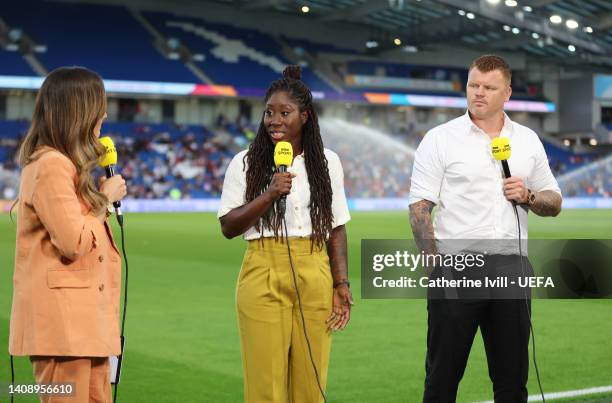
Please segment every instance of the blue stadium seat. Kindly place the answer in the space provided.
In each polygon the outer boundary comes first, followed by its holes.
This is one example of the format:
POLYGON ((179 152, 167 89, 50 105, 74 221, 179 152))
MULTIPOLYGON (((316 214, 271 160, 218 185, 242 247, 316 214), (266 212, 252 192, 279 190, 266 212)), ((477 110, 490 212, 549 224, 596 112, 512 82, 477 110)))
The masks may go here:
POLYGON ((5 121, 0 121, 0 138, 8 138, 17 139, 25 135, 29 128, 31 122, 21 121, 3 120, 5 121))
POLYGON ((596 159, 597 155, 593 153, 586 153, 576 154, 567 149, 562 148, 550 142, 543 139, 543 143, 551 168, 555 174, 564 173, 571 171, 584 165, 596 159))
POLYGON ((21 53, 18 52, 8 51, 0 49, 0 75, 32 76, 36 75, 32 68, 30 66, 24 59, 21 53))

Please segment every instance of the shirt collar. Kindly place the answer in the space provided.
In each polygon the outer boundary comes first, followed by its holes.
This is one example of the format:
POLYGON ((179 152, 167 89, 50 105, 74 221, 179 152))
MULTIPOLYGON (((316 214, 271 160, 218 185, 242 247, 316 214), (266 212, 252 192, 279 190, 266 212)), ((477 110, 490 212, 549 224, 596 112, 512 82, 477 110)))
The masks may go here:
POLYGON ((305 165, 304 158, 304 154, 302 150, 302 153, 293 157, 292 166, 288 167, 288 171, 291 172, 295 172, 292 170, 297 169, 301 169, 306 166, 305 165))
MULTIPOLYGON (((469 115, 469 110, 467 110, 463 116, 465 126, 468 130, 467 134, 483 134, 484 132, 478 126, 474 124, 469 115)), ((511 137, 514 132, 514 126, 512 121, 504 111, 504 124, 500 133, 500 137, 511 137)))

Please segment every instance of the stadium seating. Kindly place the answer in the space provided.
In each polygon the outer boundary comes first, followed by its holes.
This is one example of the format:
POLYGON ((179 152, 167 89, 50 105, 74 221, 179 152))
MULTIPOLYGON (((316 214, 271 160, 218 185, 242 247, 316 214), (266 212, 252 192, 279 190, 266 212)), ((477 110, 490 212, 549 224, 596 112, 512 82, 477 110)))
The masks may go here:
MULTIPOLYGON (((200 80, 180 61, 167 59, 153 47, 153 38, 125 7, 74 4, 26 0, 18 2, 3 2, 0 15, 10 27, 20 27, 36 42, 47 46, 47 52, 35 54, 46 69, 50 70, 65 65, 81 65, 92 69, 107 79, 118 79, 152 81, 183 82, 195 83, 200 80)), ((34 75, 29 70, 26 75, 34 75)))
MULTIPOLYGON (((255 127, 241 128, 232 123, 220 122, 216 128, 193 125, 121 123, 104 123, 102 133, 113 137, 118 148, 120 171, 130 182, 129 196, 136 198, 166 198, 170 197, 193 198, 219 197, 226 168, 234 154, 247 146, 247 131, 256 131, 255 127)), ((415 132, 393 138, 380 134, 372 134, 372 129, 342 121, 330 121, 323 119, 321 125, 325 145, 339 154, 344 166, 346 193, 348 197, 407 197, 409 193, 410 176, 412 167, 412 154, 420 136, 415 132), (347 142, 344 135, 347 131, 356 134, 365 140, 358 142, 347 142), (372 152, 371 141, 377 142, 376 152, 372 152), (390 143, 390 148, 383 147, 383 143, 390 143)), ((545 146, 555 175, 560 177, 559 181, 564 192, 572 195, 596 197, 611 197, 612 181, 612 164, 609 158, 606 163, 593 162, 585 167, 586 162, 593 160, 594 156, 585 157, 557 147, 545 141, 545 146), (570 174, 575 171, 583 172, 577 180, 570 174), (556 162, 563 161, 562 167, 556 162)), ((28 122, 0 121, 0 168, 18 175, 18 169, 13 161, 19 140, 26 132, 29 126, 28 122)), ((6 184, 16 182, 4 180, 4 184, 0 183, 0 196, 6 184)))
POLYGON ((612 197, 612 156, 608 156, 575 169, 559 177, 558 180, 562 193, 567 197, 612 197))
POLYGON ((390 63, 374 62, 358 60, 359 61, 349 61, 346 65, 346 69, 348 74, 372 76, 397 77, 402 78, 429 79, 451 81, 459 81, 463 83, 467 82, 467 69, 448 68, 444 68, 437 66, 421 66, 399 63, 390 63))
MULTIPOLYGON (((154 27, 166 37, 179 39, 182 44, 188 47, 193 54, 202 54, 206 57, 204 61, 194 63, 216 84, 231 85, 244 88, 266 88, 270 82, 280 77, 283 68, 289 63, 281 52, 281 45, 272 37, 255 30, 247 29, 240 29, 227 24, 211 23, 199 19, 174 16, 162 13, 146 12, 144 16, 154 27)), ((304 67, 303 72, 303 81, 314 91, 332 91, 334 90, 317 77, 311 69, 304 67)))
POLYGON ((4 120, 0 122, 0 139, 18 139, 22 137, 27 131, 29 127, 29 122, 23 121, 16 121, 4 120))
POLYGON ((547 140, 543 140, 543 144, 547 154, 551 168, 556 175, 562 174, 568 172, 585 165, 593 161, 597 158, 597 155, 592 153, 586 153, 576 154, 567 149, 558 146, 547 140))
MULTIPOLYGON (((19 28, 37 43, 46 46, 46 52, 34 54, 47 70, 66 65, 80 65, 93 69, 107 79, 196 83, 202 81, 180 60, 171 60, 155 47, 155 39, 126 7, 118 6, 48 2, 38 0, 24 0, 20 2, 4 2, 0 16, 11 28, 19 28)), ((460 83, 457 89, 448 92, 411 90, 410 92, 421 94, 456 95, 462 91, 467 77, 467 69, 462 69, 411 65, 407 64, 351 60, 358 52, 328 44, 320 44, 301 39, 291 39, 281 35, 280 40, 254 29, 238 28, 229 24, 208 22, 201 19, 156 12, 142 12, 142 16, 166 39, 177 39, 194 54, 204 55, 204 61, 192 60, 214 84, 231 85, 241 88, 266 89, 270 82, 280 77, 283 67, 291 63, 282 52, 282 42, 293 48, 299 47, 311 54, 330 52, 345 54, 348 61, 345 68, 346 73, 373 76, 382 72, 384 76, 444 80, 460 83)), ((35 75, 32 70, 19 54, 1 51, 0 74, 35 75)), ((314 91, 337 92, 319 76, 311 66, 303 65, 303 81, 314 91)), ((363 92, 363 88, 351 87, 349 91, 363 92)), ((394 90, 385 87, 384 91, 394 90)))
POLYGON ((26 62, 21 54, 17 52, 9 51, 4 50, 0 49, 0 75, 6 75, 29 76, 36 75, 30 66, 27 62, 26 62))
POLYGON ((297 39, 288 37, 282 34, 280 39, 293 48, 301 48, 306 51, 312 55, 316 55, 319 53, 337 53, 350 55, 354 55, 356 52, 352 49, 344 48, 331 44, 325 44, 314 42, 304 39, 297 39))
MULTIPOLYGON (((64 65, 83 65, 100 73, 105 79, 116 79, 195 83, 201 80, 180 60, 169 60, 154 46, 154 37, 127 7, 34 0, 24 0, 19 2, 4 2, 0 12, 0 17, 10 28, 19 28, 35 42, 46 46, 47 51, 34 56, 49 70, 64 65)), ((455 92, 409 91, 415 93, 459 96, 467 78, 467 69, 423 66, 352 59, 355 51, 330 44, 324 44, 282 36, 278 39, 255 29, 240 28, 224 23, 212 23, 199 18, 178 16, 168 13, 145 11, 141 15, 156 30, 167 39, 176 39, 194 54, 203 54, 204 61, 192 60, 214 83, 261 90, 281 76, 281 71, 289 62, 282 51, 282 42, 294 49, 300 48, 312 55, 327 52, 345 54, 347 62, 336 65, 340 74, 349 74, 443 80, 461 82, 461 88, 455 92)), ((219 195, 225 168, 232 156, 248 142, 244 129, 232 123, 224 122, 215 128, 164 124, 105 123, 102 130, 116 139, 125 162, 124 169, 132 185, 130 192, 133 197, 169 197, 173 189, 179 190, 182 197, 215 197, 219 195)), ((371 165, 363 164, 363 159, 375 156, 360 143, 346 145, 343 136, 339 141, 327 145, 338 152, 346 166, 347 194, 351 197, 407 197, 409 190, 409 182, 412 160, 410 154, 396 164, 386 165, 376 162, 389 160, 382 155, 372 158, 371 165)), ((5 171, 14 171, 18 168, 12 162, 18 142, 28 129, 29 122, 0 121, 0 163, 5 171)), ((556 175, 571 172, 595 160, 594 154, 574 154, 569 150, 544 141, 550 165, 556 175)), ((0 50, 0 75, 36 75, 19 52, 0 50)), ((304 67, 303 79, 313 91, 334 92, 310 67, 304 67)), ((610 179, 609 164, 587 173, 582 183, 601 182, 598 172, 610 179)), ((420 137, 415 133, 405 133, 398 139, 402 144, 413 147, 420 137)), ((590 191, 587 185, 571 191, 580 195, 599 195, 602 191, 590 191)), ((610 185, 604 180, 599 189, 609 189, 610 185)), ((365 89, 353 88, 357 93, 365 89)))
MULTIPOLYGON (((195 83, 201 81, 179 60, 170 60, 155 49, 153 36, 124 7, 80 4, 51 3, 33 0, 25 0, 19 3, 11 2, 3 5, 0 15, 9 26, 20 28, 36 42, 47 47, 46 52, 35 54, 43 66, 49 70, 65 65, 80 65, 93 69, 107 79, 115 79, 195 83), (35 9, 36 13, 28 12, 35 9)), ((282 54, 280 44, 272 37, 252 29, 240 29, 227 24, 209 23, 199 19, 175 16, 163 13, 145 12, 144 16, 165 38, 177 38, 193 52, 205 55, 205 60, 195 62, 214 83, 246 88, 266 88, 270 82, 280 77, 283 67, 290 63, 282 54)), ((19 53, 1 52, 0 74, 21 75, 35 75, 19 53)), ((314 91, 335 91, 309 68, 304 66, 303 80, 314 91)))
MULTIPOLYGON (((109 123, 103 125, 102 135, 110 135, 114 138, 119 154, 119 170, 130 183, 129 197, 140 198, 166 198, 171 196, 189 198, 219 197, 225 169, 231 158, 244 143, 239 141, 240 136, 231 136, 225 127, 218 128, 214 133, 202 126, 188 125, 181 126, 165 124, 109 123)), ((0 171, 12 170, 17 177, 19 171, 13 161, 17 150, 18 138, 27 132, 28 122, 0 121, 0 135, 3 140, 0 144, 0 171), (4 133, 12 133, 12 141, 6 141, 10 138, 4 133)), ((13 185, 14 181, 2 180, 0 184, 0 199, 6 186, 13 185)))

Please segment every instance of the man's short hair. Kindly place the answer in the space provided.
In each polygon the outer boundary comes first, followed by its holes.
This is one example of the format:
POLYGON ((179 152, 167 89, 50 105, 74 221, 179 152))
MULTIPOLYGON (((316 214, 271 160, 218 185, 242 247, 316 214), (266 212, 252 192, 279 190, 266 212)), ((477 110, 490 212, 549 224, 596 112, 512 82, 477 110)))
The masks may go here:
POLYGON ((498 56, 494 55, 483 55, 474 60, 470 66, 469 71, 475 68, 484 73, 496 70, 500 70, 502 74, 508 81, 510 84, 511 80, 512 73, 508 64, 504 59, 498 56))

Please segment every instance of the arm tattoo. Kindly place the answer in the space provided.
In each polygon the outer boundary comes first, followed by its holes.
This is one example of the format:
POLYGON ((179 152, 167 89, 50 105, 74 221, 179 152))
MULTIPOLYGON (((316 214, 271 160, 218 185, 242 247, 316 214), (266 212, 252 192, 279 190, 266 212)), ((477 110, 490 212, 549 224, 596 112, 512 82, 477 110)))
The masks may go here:
POLYGON ((431 213, 435 204, 428 200, 422 200, 412 204, 409 207, 410 222, 412 229, 414 239, 419 249, 427 254, 435 254, 436 250, 435 239, 431 215, 431 213))
POLYGON ((530 208, 536 215, 545 217, 546 216, 556 216, 560 213, 561 209, 562 200, 561 196, 557 193, 553 191, 549 190, 544 190, 535 194, 535 202, 530 208))

